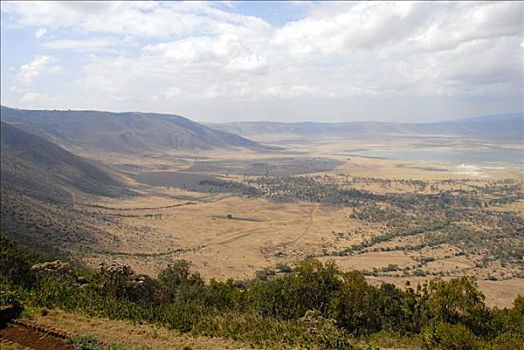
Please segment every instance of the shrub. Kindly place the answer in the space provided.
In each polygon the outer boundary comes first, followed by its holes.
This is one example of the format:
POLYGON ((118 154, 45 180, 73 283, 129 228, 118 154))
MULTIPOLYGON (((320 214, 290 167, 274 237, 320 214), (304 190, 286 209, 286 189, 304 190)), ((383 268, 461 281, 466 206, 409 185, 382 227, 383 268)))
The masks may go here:
POLYGON ((193 303, 194 304, 186 303, 175 303, 161 306, 158 311, 156 320, 171 328, 184 332, 190 332, 198 321, 205 315, 210 315, 211 313, 200 305, 193 303))
POLYGON ((427 309, 429 312, 429 318, 438 321, 452 324, 461 323, 465 325, 478 335, 490 332, 489 325, 490 314, 484 303, 484 296, 477 288, 475 279, 470 277, 461 277, 446 281, 439 279, 430 281, 424 299, 427 304, 427 309))
POLYGON ((364 276, 354 272, 343 273, 343 282, 339 290, 334 294, 330 312, 336 320, 339 325, 356 335, 369 334, 380 329, 379 319, 375 302, 376 289, 366 283, 364 276))
MULTIPOLYGON (((383 284, 377 287, 368 284, 362 274, 355 272, 342 273, 333 262, 324 264, 317 260, 305 260, 288 274, 275 274, 265 281, 257 279, 241 282, 212 280, 206 285, 198 273, 190 272, 190 263, 182 260, 174 263, 160 273, 157 279, 135 275, 130 268, 120 264, 106 266, 96 272, 81 270, 82 278, 78 277, 80 270, 66 269, 37 274, 35 281, 26 286, 15 286, 5 278, 0 284, 0 289, 7 292, 0 295, 0 303, 16 303, 20 300, 44 307, 71 310, 80 310, 89 315, 161 324, 180 331, 209 336, 222 336, 270 347, 280 345, 327 349, 350 349, 352 336, 371 336, 371 344, 382 346, 408 344, 415 334, 420 334, 420 340, 427 348, 454 349, 476 349, 486 345, 499 350, 522 347, 524 332, 524 296, 517 297, 511 309, 487 309, 473 279, 461 278, 445 281, 438 279, 414 290, 409 287, 405 292, 391 284, 383 284)), ((3 270, 6 276, 13 271, 26 271, 27 259, 12 259, 8 261, 21 266, 3 270)), ((96 345, 95 340, 86 337, 84 346, 96 345)), ((13 249, 15 257, 24 257, 13 249)))
POLYGON ((425 346, 429 349, 458 350, 469 350, 480 349, 482 348, 482 344, 479 338, 472 333, 467 327, 462 324, 457 324, 453 325, 448 323, 440 322, 442 323, 431 324, 424 329, 421 335, 425 346))
POLYGON ((23 253, 14 242, 10 240, 5 236, 0 234, 0 282, 23 286, 24 287, 29 287, 33 285, 35 281, 35 276, 30 269, 31 265, 28 258, 27 254, 23 253))
POLYGON ((518 335, 511 333, 507 332, 498 336, 489 343, 490 350, 505 350, 524 349, 524 335, 518 335))
POLYGON ((267 281, 258 281, 252 285, 248 292, 248 303, 252 309, 265 316, 271 316, 286 319, 297 318, 301 317, 309 310, 318 310, 324 315, 328 315, 331 299, 334 294, 339 289, 342 282, 340 272, 334 263, 328 263, 324 265, 320 262, 316 260, 306 260, 297 266, 292 274, 277 277, 267 281))
POLYGON ((93 335, 86 335, 71 339, 70 342, 77 348, 81 350, 124 350, 125 348, 119 344, 113 343, 106 345, 101 342, 93 335))
POLYGON ((397 349, 401 348, 410 349, 417 349, 422 347, 421 341, 412 335, 402 335, 402 333, 383 330, 382 331, 374 333, 369 337, 368 341, 370 346, 374 347, 383 348, 390 348, 397 349))
POLYGON ((243 305, 243 291, 235 286, 234 280, 230 279, 224 282, 219 281, 212 279, 206 289, 205 301, 205 305, 220 310, 240 310, 243 305))
POLYGON ((183 300, 187 300, 202 299, 204 296, 203 291, 204 283, 199 274, 190 272, 190 262, 183 260, 177 260, 174 264, 170 265, 164 270, 159 273, 158 278, 159 284, 165 298, 164 302, 173 302, 178 299, 183 300))
POLYGON ((5 305, 12 305, 12 309, 8 311, 4 311, 0 316, 0 329, 5 326, 5 323, 18 316, 22 313, 23 309, 22 305, 20 301, 20 294, 15 290, 3 290, 0 284, 0 306, 5 305))
POLYGON ((285 344, 289 346, 322 349, 342 349, 346 350, 353 349, 348 334, 335 326, 330 322, 326 320, 321 320, 313 324, 306 322, 294 320, 286 320, 276 319, 272 317, 263 317, 259 315, 248 313, 234 313, 228 313, 212 314, 200 320, 195 326, 191 332, 196 335, 214 336, 224 337, 246 342, 251 342, 260 345, 274 348, 278 345, 285 344))

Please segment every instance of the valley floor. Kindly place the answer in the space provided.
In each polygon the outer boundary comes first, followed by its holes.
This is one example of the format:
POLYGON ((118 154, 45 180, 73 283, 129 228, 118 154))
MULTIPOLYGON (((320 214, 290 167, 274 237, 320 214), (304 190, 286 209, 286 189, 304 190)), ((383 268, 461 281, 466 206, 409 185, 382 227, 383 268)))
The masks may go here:
MULTIPOLYGON (((448 164, 339 156, 338 151, 349 146, 327 144, 308 151, 300 145, 284 154, 270 154, 209 152, 192 156, 181 154, 160 158, 119 158, 103 155, 104 160, 128 176, 129 182, 142 195, 122 200, 97 199, 88 205, 80 205, 79 209, 98 219, 99 228, 110 235, 112 239, 103 238, 103 244, 84 247, 81 258, 92 266, 113 259, 129 264, 138 272, 153 275, 177 259, 187 259, 207 279, 252 279, 256 272, 294 263, 309 257, 336 261, 342 269, 363 271, 370 280, 382 280, 404 287, 407 281, 414 285, 439 276, 446 278, 465 275, 476 276, 490 306, 509 307, 515 297, 524 287, 522 265, 501 262, 478 241, 472 250, 459 238, 454 242, 433 242, 438 235, 456 235, 455 231, 424 229, 420 222, 432 221, 440 213, 419 211, 403 212, 406 218, 414 217, 413 222, 402 223, 397 230, 398 219, 364 219, 356 217, 354 213, 369 204, 354 204, 346 205, 293 197, 323 189, 317 186, 340 186, 338 191, 349 188, 373 195, 415 196, 422 195, 432 196, 442 192, 491 203, 487 209, 461 208, 465 218, 456 223, 471 235, 486 234, 494 230, 506 230, 495 213, 500 212, 522 220, 524 211, 522 199, 510 199, 521 194, 522 171, 518 169, 483 168, 481 173, 465 174, 462 168, 448 164), (422 227, 418 233, 396 236, 382 240, 388 233, 412 229, 422 227), (304 188, 292 182, 305 176, 316 181, 304 188), (274 189, 267 182, 273 178, 291 182, 274 189), (247 186, 266 192, 251 195, 244 192, 247 186), (346 251, 367 242, 373 242, 358 251, 346 251), (298 189, 290 199, 284 196, 298 189), (509 198, 504 204, 496 202, 509 198)), ((503 240, 515 249, 522 246, 522 236, 503 240)), ((376 205, 395 214, 394 207, 379 201, 376 205)), ((368 210, 376 210, 374 204, 368 210)))
MULTIPOLYGON (((437 277, 476 276, 489 306, 510 307, 513 300, 524 288, 524 268, 523 251, 524 213, 523 170, 518 168, 490 167, 438 163, 434 161, 394 160, 343 155, 349 149, 418 148, 417 143, 370 140, 326 140, 271 141, 287 149, 268 153, 241 151, 208 151, 136 156, 88 151, 79 154, 110 167, 124 179, 136 195, 117 199, 71 194, 73 201, 70 206, 57 208, 54 222, 39 222, 49 244, 62 249, 91 266, 114 260, 128 264, 137 272, 153 276, 177 259, 189 260, 204 278, 247 280, 257 276, 265 278, 311 256, 323 261, 333 260, 344 270, 359 270, 371 281, 385 281, 403 287, 408 283, 412 286, 437 277)), ((18 197, 11 205, 16 209, 26 206, 48 215, 42 208, 47 204, 18 197)), ((19 220, 12 225, 29 224, 26 212, 3 214, 3 220, 19 220)), ((42 243, 42 237, 20 225, 13 230, 28 236, 23 238, 42 243)))

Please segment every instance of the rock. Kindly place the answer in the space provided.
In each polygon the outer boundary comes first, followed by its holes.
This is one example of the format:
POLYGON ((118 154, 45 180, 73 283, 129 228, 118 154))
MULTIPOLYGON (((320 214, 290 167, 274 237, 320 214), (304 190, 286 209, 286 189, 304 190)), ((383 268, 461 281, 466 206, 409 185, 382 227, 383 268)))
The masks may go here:
POLYGON ((54 260, 56 261, 47 262, 36 264, 31 267, 31 271, 37 272, 59 272, 63 273, 68 272, 71 270, 69 263, 58 260, 54 260))
POLYGON ((5 305, 0 305, 0 328, 2 328, 9 322, 14 318, 17 316, 17 311, 15 307, 12 305, 9 304, 5 305))
POLYGON ((128 265, 116 262, 117 261, 113 261, 108 264, 106 263, 100 263, 98 267, 99 272, 103 272, 105 271, 110 273, 114 273, 121 274, 126 276, 130 276, 135 275, 135 274, 131 267, 128 265))
POLYGON ((318 319, 321 318, 321 317, 318 311, 316 310, 307 310, 301 320, 304 322, 308 323, 313 324, 317 323, 318 319))

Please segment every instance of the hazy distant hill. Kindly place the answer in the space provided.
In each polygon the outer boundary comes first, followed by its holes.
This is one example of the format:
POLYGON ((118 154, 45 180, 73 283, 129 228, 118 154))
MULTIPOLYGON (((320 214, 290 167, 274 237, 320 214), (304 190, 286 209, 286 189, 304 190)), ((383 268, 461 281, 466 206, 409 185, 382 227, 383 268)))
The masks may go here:
POLYGON ((386 135, 447 135, 464 136, 485 139, 521 139, 524 135, 524 115, 520 113, 477 117, 452 121, 429 123, 404 123, 382 122, 361 122, 327 123, 304 122, 298 123, 258 122, 241 122, 209 125, 216 129, 235 133, 247 137, 265 134, 284 134, 306 136, 320 135, 329 136, 363 136, 386 135))
POLYGON ((123 153, 139 154, 177 149, 184 150, 208 149, 219 148, 223 149, 242 148, 258 151, 266 151, 272 149, 228 132, 215 130, 180 116, 175 115, 131 112, 127 113, 116 113, 93 111, 72 111, 28 110, 15 109, 1 106, 1 119, 29 132, 39 135, 63 145, 123 153))
POLYGON ((35 197, 56 202, 65 202, 71 199, 72 190, 90 194, 113 196, 125 193, 116 176, 85 159, 80 158, 43 138, 26 132, 2 122, 1 127, 1 162, 0 171, 2 188, 6 188, 35 197))

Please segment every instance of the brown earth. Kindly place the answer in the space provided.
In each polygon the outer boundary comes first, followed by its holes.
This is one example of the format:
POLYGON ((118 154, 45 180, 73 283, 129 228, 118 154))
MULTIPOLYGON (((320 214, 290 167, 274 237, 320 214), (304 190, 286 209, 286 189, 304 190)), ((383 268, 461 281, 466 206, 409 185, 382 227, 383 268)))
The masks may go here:
POLYGON ((16 325, 12 325, 4 329, 0 330, 0 342, 5 341, 10 341, 20 346, 24 346, 36 350, 76 350, 73 346, 68 344, 63 340, 49 335, 45 333, 43 333, 20 326, 16 325))

